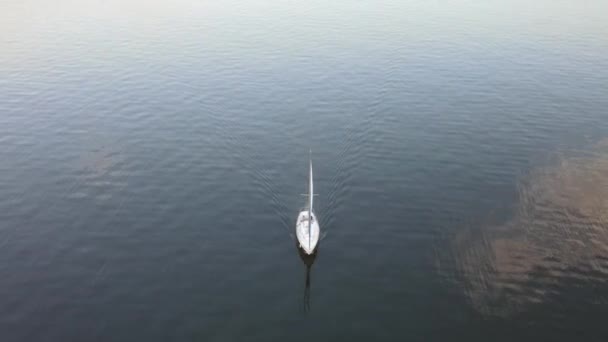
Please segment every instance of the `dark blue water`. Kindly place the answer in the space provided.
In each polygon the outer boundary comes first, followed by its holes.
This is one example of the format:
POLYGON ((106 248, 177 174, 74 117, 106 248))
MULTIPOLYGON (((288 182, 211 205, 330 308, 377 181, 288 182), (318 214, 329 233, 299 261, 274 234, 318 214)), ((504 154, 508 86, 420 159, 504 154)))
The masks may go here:
POLYGON ((604 1, 338 1, 92 1, 8 1, 0 3, 0 341, 256 341, 287 340, 537 341, 608 340, 608 2, 604 1), (306 190, 308 150, 312 150, 318 196, 315 203, 323 234, 317 254, 308 258, 300 254, 294 239, 295 220, 306 190))

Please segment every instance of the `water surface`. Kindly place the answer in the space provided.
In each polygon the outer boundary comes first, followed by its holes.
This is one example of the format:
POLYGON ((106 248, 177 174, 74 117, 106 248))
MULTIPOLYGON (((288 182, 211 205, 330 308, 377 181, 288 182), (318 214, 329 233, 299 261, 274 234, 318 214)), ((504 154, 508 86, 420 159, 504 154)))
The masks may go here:
POLYGON ((608 95, 608 3, 604 1, 339 1, 138 1, 8 1, 0 4, 0 333, 1 341, 332 340, 606 341, 608 308, 608 95), (317 212, 325 235, 314 258, 300 256, 293 235, 296 216, 304 202, 309 148, 313 150, 317 212))

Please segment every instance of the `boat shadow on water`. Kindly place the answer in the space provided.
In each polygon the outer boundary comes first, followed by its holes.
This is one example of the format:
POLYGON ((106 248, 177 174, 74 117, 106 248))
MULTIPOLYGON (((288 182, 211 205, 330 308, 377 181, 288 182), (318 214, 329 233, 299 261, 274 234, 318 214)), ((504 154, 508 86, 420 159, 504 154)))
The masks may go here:
POLYGON ((308 254, 301 248, 296 240, 295 245, 299 255, 306 268, 305 285, 304 289, 303 304, 303 308, 304 312, 310 312, 310 302, 311 280, 311 268, 315 261, 318 254, 319 245, 312 254, 308 254))

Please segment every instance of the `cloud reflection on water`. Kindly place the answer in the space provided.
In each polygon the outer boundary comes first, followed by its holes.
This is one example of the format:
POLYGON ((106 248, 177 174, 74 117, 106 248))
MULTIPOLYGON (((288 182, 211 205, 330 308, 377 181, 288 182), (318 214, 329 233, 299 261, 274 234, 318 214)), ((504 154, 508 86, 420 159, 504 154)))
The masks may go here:
POLYGON ((530 304, 544 302, 549 295, 559 292, 561 283, 568 279, 575 279, 585 282, 608 283, 608 139, 604 139, 587 151, 580 152, 575 155, 560 155, 548 166, 537 168, 519 182, 519 198, 513 217, 502 224, 462 230, 452 242, 457 275, 472 306, 481 313, 493 315, 506 315, 521 311, 530 304))

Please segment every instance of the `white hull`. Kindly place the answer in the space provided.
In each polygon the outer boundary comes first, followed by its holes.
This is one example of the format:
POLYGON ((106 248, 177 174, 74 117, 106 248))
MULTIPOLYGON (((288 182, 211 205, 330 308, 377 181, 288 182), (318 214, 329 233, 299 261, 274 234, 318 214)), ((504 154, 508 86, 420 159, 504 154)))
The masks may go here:
POLYGON ((312 221, 310 224, 310 237, 309 234, 309 223, 308 219, 309 215, 309 210, 301 211, 298 217, 296 225, 296 235, 300 246, 304 251, 307 255, 313 254, 318 243, 320 230, 318 222, 315 214, 311 212, 312 216, 312 221))

